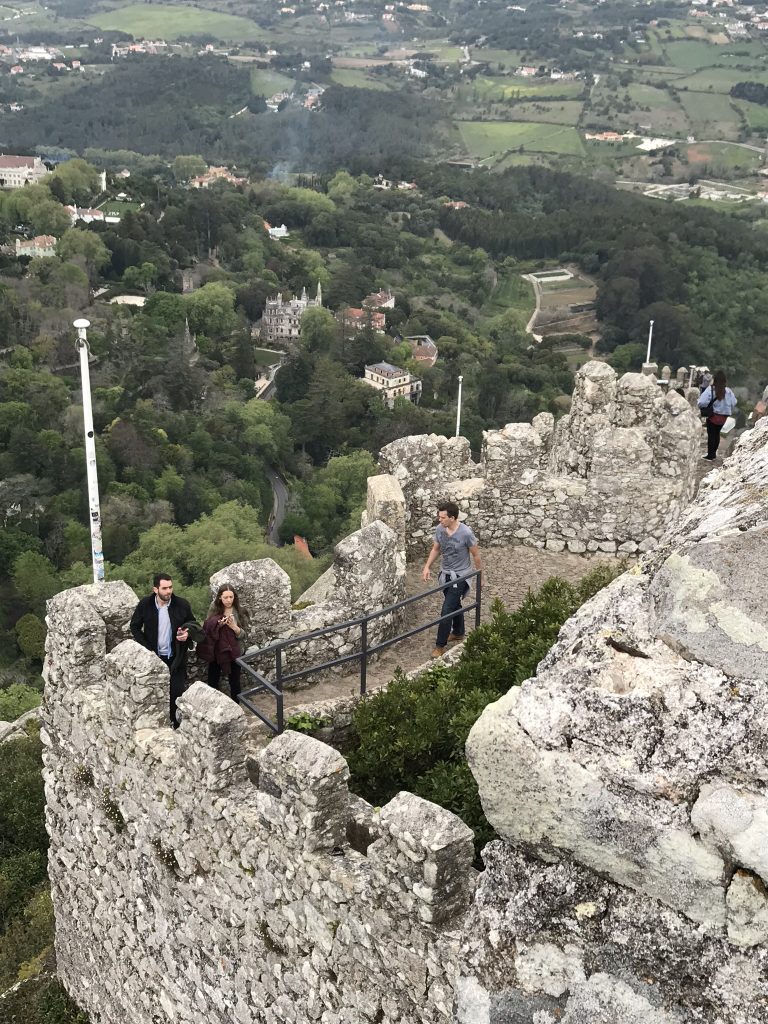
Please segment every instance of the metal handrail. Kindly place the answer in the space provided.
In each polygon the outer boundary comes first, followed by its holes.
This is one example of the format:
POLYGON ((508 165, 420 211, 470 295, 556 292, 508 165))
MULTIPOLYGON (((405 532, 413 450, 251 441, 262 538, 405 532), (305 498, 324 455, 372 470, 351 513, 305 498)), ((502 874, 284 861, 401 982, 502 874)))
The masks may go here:
MULTIPOLYGON (((447 584, 439 584, 428 590, 366 615, 271 643, 241 656, 237 662, 254 682, 254 686, 241 692, 240 702, 278 735, 284 729, 284 683, 303 678, 318 672, 357 660, 360 662, 360 695, 367 693, 367 666, 369 656, 433 627, 443 621, 454 618, 457 612, 453 611, 435 618, 426 623, 372 645, 368 643, 368 623, 445 590, 447 584), (361 650, 286 675, 283 670, 283 652, 294 645, 352 628, 361 626, 361 650), (264 692, 275 697, 276 709, 274 721, 257 708, 249 698, 264 692), (275 658, 275 677, 273 683, 251 666, 251 662, 273 654, 275 658)), ((482 600, 482 570, 475 569, 460 578, 466 581, 475 580, 475 601, 462 607, 462 614, 475 610, 475 629, 480 623, 482 600)))

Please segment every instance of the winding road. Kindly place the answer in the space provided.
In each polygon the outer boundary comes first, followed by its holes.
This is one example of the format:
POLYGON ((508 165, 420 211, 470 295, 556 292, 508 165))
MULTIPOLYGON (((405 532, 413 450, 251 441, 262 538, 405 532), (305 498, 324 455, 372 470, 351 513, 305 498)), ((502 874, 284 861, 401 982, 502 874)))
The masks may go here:
POLYGON ((267 527, 267 541, 274 546, 280 546, 279 531, 285 517, 288 495, 288 489, 286 483, 273 468, 267 467, 265 471, 273 492, 273 505, 267 527))

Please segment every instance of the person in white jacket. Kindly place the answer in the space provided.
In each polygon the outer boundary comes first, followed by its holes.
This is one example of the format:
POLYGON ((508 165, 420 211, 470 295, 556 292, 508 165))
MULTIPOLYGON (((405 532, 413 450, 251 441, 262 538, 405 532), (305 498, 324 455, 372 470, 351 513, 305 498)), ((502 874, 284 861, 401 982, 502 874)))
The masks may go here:
POLYGON ((704 460, 715 461, 720 439, 721 430, 727 419, 736 410, 737 400, 732 390, 726 386, 726 376, 723 370, 718 370, 714 375, 713 381, 701 394, 698 400, 699 407, 706 419, 708 450, 704 460))

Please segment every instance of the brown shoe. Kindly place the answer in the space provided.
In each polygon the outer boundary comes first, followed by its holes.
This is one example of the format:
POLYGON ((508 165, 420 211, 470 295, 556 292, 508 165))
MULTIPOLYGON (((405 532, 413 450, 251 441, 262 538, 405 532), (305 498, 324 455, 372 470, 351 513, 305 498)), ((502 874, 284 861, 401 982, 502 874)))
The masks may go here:
POLYGON ((463 635, 457 635, 453 633, 450 633, 447 639, 448 643, 455 643, 463 641, 466 637, 463 635))
POLYGON ((445 647, 436 647, 432 650, 431 658, 434 659, 442 657, 445 653, 447 648, 445 647))

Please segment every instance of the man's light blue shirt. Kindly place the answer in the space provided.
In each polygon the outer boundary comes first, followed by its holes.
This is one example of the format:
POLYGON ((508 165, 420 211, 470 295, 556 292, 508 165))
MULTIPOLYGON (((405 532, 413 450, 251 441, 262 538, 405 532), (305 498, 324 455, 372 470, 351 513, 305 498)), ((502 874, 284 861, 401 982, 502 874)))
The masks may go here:
POLYGON ((172 653, 172 634, 169 613, 169 604, 161 603, 156 596, 155 601, 158 612, 158 647, 157 652, 161 657, 170 658, 172 653))

